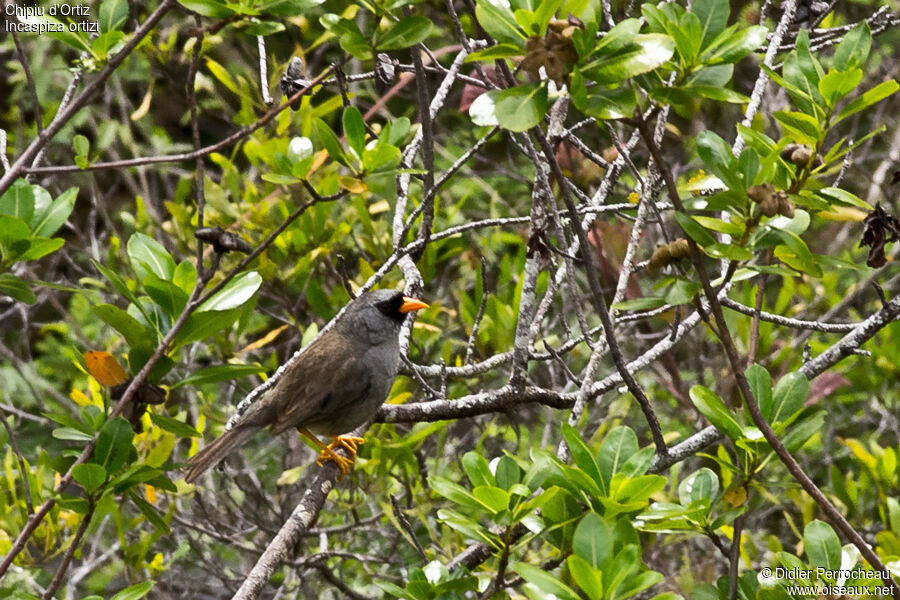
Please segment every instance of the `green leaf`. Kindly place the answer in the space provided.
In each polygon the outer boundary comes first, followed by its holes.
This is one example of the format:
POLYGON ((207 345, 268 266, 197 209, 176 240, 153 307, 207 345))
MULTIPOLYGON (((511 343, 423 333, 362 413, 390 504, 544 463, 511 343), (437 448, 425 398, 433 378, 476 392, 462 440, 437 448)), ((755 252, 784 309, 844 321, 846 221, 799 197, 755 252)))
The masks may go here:
POLYGON ((365 137, 366 133, 364 121, 359 109, 352 105, 345 108, 342 119, 344 134, 347 140, 349 146, 361 160, 365 147, 365 137))
POLYGON ((714 245, 717 241, 713 236, 691 216, 681 212, 675 212, 676 219, 686 234, 698 244, 704 247, 714 245))
POLYGON ((775 386, 773 393, 774 399, 771 414, 765 417, 771 424, 786 421, 802 408, 809 394, 809 382, 801 372, 797 371, 784 375, 775 386))
POLYGON ((819 411, 807 417, 802 417, 792 424, 789 430, 782 438, 782 443, 789 452, 794 452, 800 449, 812 436, 821 431, 825 417, 825 411, 819 411))
POLYGON ((697 384, 690 389, 690 396, 696 408, 720 431, 733 440, 739 440, 742 436, 742 426, 735 418, 734 414, 728 409, 720 398, 711 390, 697 384))
POLYGON ((29 241, 28 247, 21 252, 15 259, 19 261, 24 261, 35 260, 54 252, 63 246, 65 242, 60 238, 54 238, 32 237, 29 241))
POLYGON ((397 50, 413 46, 425 40, 431 32, 432 28, 432 23, 428 18, 421 16, 410 16, 403 18, 392 26, 380 36, 375 45, 380 50, 397 50))
POLYGON ((685 304, 691 301, 699 292, 701 288, 699 283, 687 280, 679 277, 675 279, 667 291, 664 298, 667 304, 674 306, 685 304))
POLYGON ((519 56, 523 54, 523 50, 519 45, 507 43, 493 45, 483 50, 468 55, 465 60, 466 63, 484 61, 490 61, 508 58, 515 56, 519 56))
POLYGON ((438 476, 430 476, 428 479, 430 485, 435 492, 461 506, 471 509, 481 510, 485 507, 473 494, 461 486, 445 478, 438 476))
POLYGON ((795 142, 804 143, 815 148, 818 144, 820 133, 821 133, 819 123, 815 118, 804 113, 781 111, 776 111, 773 116, 781 124, 786 134, 793 138, 795 142))
POLYGON ((10 297, 16 300, 30 305, 36 301, 36 296, 27 283, 14 275, 7 273, 0 273, 0 296, 5 295, 10 297))
POLYGON ((862 70, 857 68, 846 71, 840 71, 832 70, 824 77, 819 81, 818 88, 829 108, 833 108, 837 102, 852 92, 859 84, 862 78, 862 70))
POLYGON ((400 150, 395 146, 387 144, 382 144, 378 143, 374 148, 364 150, 362 156, 363 169, 368 173, 377 173, 394 169, 400 165, 402 158, 400 150))
POLYGON ((509 490, 515 485, 519 483, 521 479, 521 470, 515 460, 509 456, 503 456, 497 462, 495 472, 495 476, 498 486, 505 490, 509 490))
POLYGON ((665 299, 660 297, 643 297, 617 303, 612 306, 613 309, 621 311, 629 311, 652 310, 666 305, 665 299))
MULTIPOLYGON (((469 538, 483 543, 493 548, 498 549, 501 547, 498 541, 488 530, 479 523, 454 511, 447 509, 439 509, 437 512, 438 519, 445 524, 469 538)), ((479 509, 483 508, 479 503, 479 509)))
POLYGON ((89 492, 96 490, 105 483, 107 476, 106 470, 101 466, 97 464, 91 464, 80 464, 75 466, 72 471, 73 478, 89 492))
POLYGON ((114 595, 110 600, 138 600, 143 597, 152 589, 155 583, 152 579, 141 583, 136 584, 122 590, 114 595))
POLYGON ((86 136, 80 134, 73 137, 73 147, 77 156, 87 160, 90 149, 90 142, 86 136))
POLYGON ((30 231, 26 222, 19 218, 11 215, 0 214, 0 245, 4 246, 6 250, 0 257, 8 260, 9 256, 15 257, 26 250, 29 245, 27 241, 30 236, 30 231))
POLYGON ((95 260, 92 259, 91 262, 100 273, 115 287, 118 292, 132 304, 136 306, 140 306, 136 296, 128 287, 123 279, 114 271, 106 267, 95 260))
POLYGON ((682 63, 685 67, 689 67, 693 65, 699 52, 702 41, 702 25, 698 16, 692 12, 686 12, 680 19, 677 25, 673 24, 665 29, 672 36, 682 63))
MULTIPOLYGON (((650 474, 637 477, 629 478, 623 473, 618 473, 611 481, 610 488, 615 490, 613 496, 613 500, 620 503, 631 504, 641 504, 646 503, 651 495, 664 488, 667 482, 666 478, 659 475, 650 474)), ((644 508, 640 506, 636 508, 644 508)))
POLYGON ((334 14, 324 14, 319 20, 323 27, 338 37, 341 47, 355 57, 362 60, 366 60, 372 58, 372 50, 368 40, 360 31, 355 22, 349 19, 343 19, 334 14))
POLYGON ((572 456, 572 460, 576 466, 594 480, 599 488, 605 492, 607 487, 597 462, 593 454, 578 432, 570 425, 566 423, 562 428, 563 434, 572 456))
POLYGON ((600 86, 592 86, 589 90, 585 85, 584 78, 579 71, 573 71, 571 78, 571 90, 573 102, 577 108, 589 116, 605 120, 625 118, 634 114, 634 110, 637 104, 637 98, 634 88, 623 86, 612 89, 607 89, 600 86))
POLYGON ((830 200, 835 200, 842 204, 859 208, 868 211, 872 211, 872 206, 854 194, 840 188, 832 187, 827 187, 817 191, 817 195, 825 196, 830 200))
POLYGON ((179 420, 163 415, 149 412, 151 421, 157 426, 164 430, 183 438, 198 438, 203 436, 195 428, 179 420))
POLYGON ((160 532, 167 534, 169 533, 169 526, 152 505, 141 497, 134 491, 134 490, 130 490, 126 493, 149 522, 160 532))
POLYGON ((703 248, 706 254, 713 258, 740 261, 744 261, 752 259, 755 255, 750 250, 732 243, 715 243, 703 248))
POLYGON ((101 429, 97 439, 97 443, 91 460, 98 465, 105 466, 107 472, 112 473, 125 463, 133 450, 132 440, 134 433, 128 421, 121 417, 116 417, 107 421, 101 429))
POLYGON ((754 364, 745 370, 745 375, 754 398, 767 422, 772 423, 773 404, 772 387, 771 377, 766 369, 760 365, 754 364))
POLYGON ((473 496, 492 513, 496 514, 506 510, 509 505, 510 495, 504 490, 494 486, 475 486, 472 491, 473 496))
POLYGON ((105 33, 119 29, 125 21, 128 15, 128 5, 127 0, 103 0, 100 5, 99 14, 99 18, 101 31, 105 33))
POLYGON ((175 270, 175 263, 172 257, 159 242, 137 231, 129 239, 127 245, 127 252, 133 268, 141 283, 151 273, 164 280, 171 280, 175 270))
POLYGON ((30 227, 33 235, 39 237, 51 237, 65 223, 72 211, 77 197, 78 188, 72 187, 61 194, 47 206, 39 207, 36 203, 34 213, 30 223, 30 227))
POLYGON ((865 64, 870 51, 872 40, 871 32, 867 22, 863 20, 851 29, 837 46, 834 53, 834 64, 835 68, 841 71, 845 71, 861 67, 865 64))
POLYGON ((239 378, 265 372, 266 368, 260 365, 238 364, 224 364, 205 368, 195 371, 188 376, 181 379, 170 387, 173 389, 184 386, 196 386, 239 378))
POLYGON ((729 17, 730 11, 729 5, 727 0, 696 0, 692 5, 692 12, 699 17, 701 24, 701 47, 705 47, 725 29, 729 17))
POLYGON ((495 103, 495 115, 500 126, 506 129, 517 132, 523 132, 539 124, 547 112, 549 106, 547 87, 541 83, 536 83, 518 86, 502 91, 497 95, 495 103))
POLYGON ((567 559, 567 564, 570 573, 575 582, 583 592, 587 595, 590 600, 602 600, 603 585, 601 572, 595 569, 586 561, 578 555, 570 555, 567 559))
POLYGON ((603 439, 596 455, 597 464, 602 478, 605 485, 600 487, 608 488, 611 478, 621 470, 623 466, 631 456, 638 452, 639 447, 636 435, 632 429, 626 426, 618 426, 611 430, 603 439))
POLYGON ((71 427, 63 427, 61 428, 57 428, 52 431, 52 437, 62 440, 66 440, 82 442, 88 442, 93 440, 93 436, 71 427))
POLYGON ((712 503, 718 494, 719 488, 719 480, 715 473, 708 468, 704 467, 687 476, 679 485, 678 490, 679 501, 682 505, 688 506, 695 502, 705 499, 712 503))
POLYGON ((896 92, 900 86, 895 80, 891 79, 881 83, 865 92, 859 97, 855 99, 844 107, 833 120, 834 125, 845 118, 863 110, 875 104, 890 95, 896 92))
POLYGON ((272 0, 256 6, 260 13, 267 13, 277 15, 293 17, 323 3, 325 0, 272 0))
POLYGON ((591 510, 582 518, 575 530, 572 546, 573 553, 585 560, 592 568, 600 568, 611 557, 613 545, 613 537, 609 527, 601 516, 591 510))
POLYGON ((225 311, 195 312, 190 316, 176 337, 174 346, 176 347, 196 341, 202 340, 231 326, 240 316, 240 311, 236 309, 225 311))
POLYGON ((580 600, 578 594, 554 575, 538 567, 526 563, 516 562, 511 565, 512 570, 519 574, 525 580, 547 594, 554 594, 559 600, 580 600))
POLYGON ((765 40, 768 32, 766 27, 755 25, 734 33, 728 33, 726 38, 722 40, 715 40, 708 51, 703 53, 701 60, 705 63, 711 64, 726 63, 734 63, 744 58, 747 54, 760 47, 765 40))
POLYGON ((733 90, 724 87, 695 85, 691 85, 683 88, 684 92, 692 95, 723 102, 737 104, 745 104, 749 102, 749 97, 733 90))
POLYGON ((490 0, 477 0, 475 13, 479 24, 487 33, 501 43, 510 43, 523 47, 526 37, 517 24, 513 14, 509 8, 499 3, 495 3, 490 0))
POLYGON ((188 298, 187 294, 179 287, 171 281, 165 280, 158 277, 153 273, 148 273, 143 282, 143 286, 150 298, 164 310, 171 317, 176 318, 186 306, 188 298))
POLYGON ((475 451, 470 451, 465 454, 462 459, 462 465, 473 487, 494 485, 496 481, 490 470, 487 460, 475 451))
POLYGON ((619 84, 623 81, 652 70, 662 65, 672 57, 675 45, 673 40, 670 36, 662 34, 638 34, 625 48, 612 52, 600 53, 599 57, 587 64, 581 71, 585 78, 603 84, 619 84))
POLYGON ((189 10, 197 13, 203 16, 222 19, 232 16, 235 12, 229 8, 223 0, 178 0, 180 4, 189 10))
POLYGON ((8 215, 19 218, 26 223, 30 223, 35 207, 35 195, 31 185, 24 179, 17 179, 13 184, 0 198, 0 215, 8 215))
POLYGON ((262 282, 261 276, 256 271, 248 271, 239 274, 222 289, 211 297, 198 308, 198 312, 222 311, 242 307, 256 293, 262 282))
POLYGON ((810 566, 814 568, 820 567, 829 570, 838 570, 841 566, 841 545, 838 537, 829 524, 817 519, 808 523, 804 530, 804 547, 810 562, 810 566))
POLYGON ((155 339, 155 333, 149 330, 145 327, 136 319, 126 312, 115 306, 107 304, 96 305, 91 308, 92 312, 112 327, 124 337, 129 346, 133 348, 144 344, 155 339))
POLYGON ((316 118, 314 122, 314 127, 322 146, 326 149, 330 157, 341 165, 349 167, 349 163, 338 138, 327 124, 321 118, 316 118))
POLYGON ((726 184, 731 190, 745 191, 746 185, 738 174, 737 161, 731 150, 730 146, 719 136, 710 130, 704 130, 697 137, 697 151, 706 166, 726 184))

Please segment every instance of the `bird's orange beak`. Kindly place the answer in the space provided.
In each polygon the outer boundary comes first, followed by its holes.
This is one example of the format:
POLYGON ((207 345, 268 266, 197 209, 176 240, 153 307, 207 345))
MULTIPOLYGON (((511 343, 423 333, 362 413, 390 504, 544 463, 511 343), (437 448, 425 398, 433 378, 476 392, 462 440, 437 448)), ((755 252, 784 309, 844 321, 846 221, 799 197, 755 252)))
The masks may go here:
POLYGON ((404 314, 422 309, 427 308, 429 305, 417 299, 409 297, 403 296, 403 302, 399 309, 400 313, 404 314))

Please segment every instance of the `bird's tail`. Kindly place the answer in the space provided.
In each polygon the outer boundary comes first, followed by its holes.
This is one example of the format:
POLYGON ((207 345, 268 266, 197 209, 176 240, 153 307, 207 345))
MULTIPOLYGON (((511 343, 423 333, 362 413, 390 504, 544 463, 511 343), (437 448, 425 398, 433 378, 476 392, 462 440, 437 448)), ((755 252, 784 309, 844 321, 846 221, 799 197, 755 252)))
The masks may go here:
POLYGON ((190 484, 202 474, 217 464, 235 449, 239 447, 254 434, 261 429, 260 425, 253 423, 239 423, 210 443, 188 460, 186 467, 187 471, 185 481, 190 484))

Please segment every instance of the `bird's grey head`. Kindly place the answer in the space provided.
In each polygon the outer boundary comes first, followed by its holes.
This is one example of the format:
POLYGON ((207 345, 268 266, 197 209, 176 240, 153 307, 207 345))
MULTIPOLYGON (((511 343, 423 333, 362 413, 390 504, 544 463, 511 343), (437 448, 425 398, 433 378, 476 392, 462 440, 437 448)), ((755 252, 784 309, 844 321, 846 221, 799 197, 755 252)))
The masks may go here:
POLYGON ((410 312, 424 308, 428 305, 416 299, 405 296, 401 291, 386 289, 382 289, 364 293, 354 300, 341 321, 354 335, 365 335, 371 343, 379 343, 383 341, 396 341, 401 326, 410 312))

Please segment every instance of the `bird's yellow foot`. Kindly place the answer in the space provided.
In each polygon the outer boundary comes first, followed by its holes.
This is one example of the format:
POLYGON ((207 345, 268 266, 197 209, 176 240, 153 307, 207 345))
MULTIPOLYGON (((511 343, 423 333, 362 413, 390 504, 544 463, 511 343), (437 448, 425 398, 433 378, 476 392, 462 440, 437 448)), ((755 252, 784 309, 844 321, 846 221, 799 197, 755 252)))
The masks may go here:
POLYGON ((346 458, 336 453, 331 446, 322 447, 322 451, 316 460, 316 462, 320 467, 324 466, 324 461, 330 461, 335 463, 341 471, 337 481, 341 481, 350 471, 354 463, 355 453, 353 458, 346 458))
POLYGON ((335 449, 339 447, 346 450, 355 458, 357 451, 359 445, 364 443, 364 438, 351 436, 336 436, 332 438, 332 442, 328 447, 332 449, 335 449))
POLYGON ((364 442, 363 438, 348 436, 336 436, 332 438, 332 443, 327 446, 322 448, 322 451, 316 461, 319 466, 323 466, 324 461, 329 460, 333 462, 337 465, 341 473, 338 480, 339 482, 347 475, 354 464, 358 446, 364 442), (334 452, 339 448, 346 450, 352 457, 346 458, 334 452))

